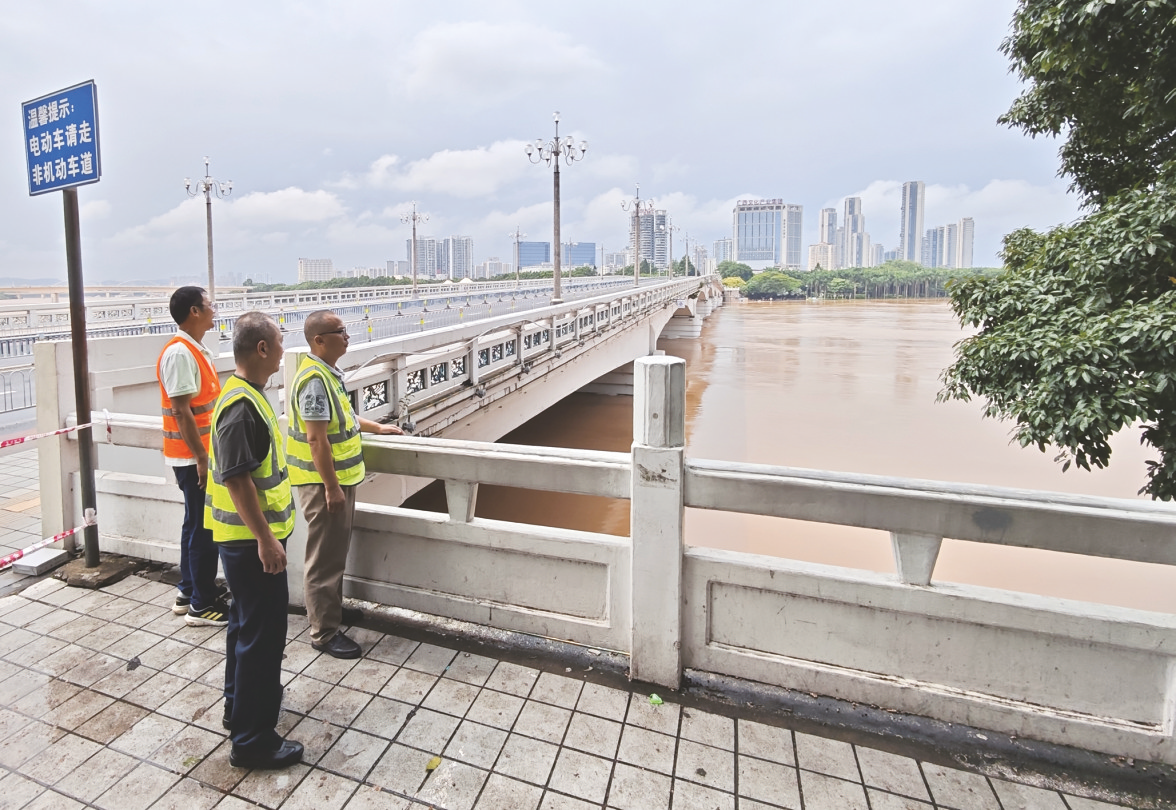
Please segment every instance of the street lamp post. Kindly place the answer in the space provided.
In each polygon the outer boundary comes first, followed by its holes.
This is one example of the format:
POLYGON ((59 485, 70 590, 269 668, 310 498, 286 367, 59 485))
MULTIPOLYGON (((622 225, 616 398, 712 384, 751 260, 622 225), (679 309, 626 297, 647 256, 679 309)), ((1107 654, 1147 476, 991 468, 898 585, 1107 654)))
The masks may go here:
POLYGON ((516 291, 521 286, 519 258, 520 256, 520 242, 522 238, 526 238, 527 235, 521 233, 520 226, 516 226, 516 231, 512 233, 508 233, 507 236, 513 238, 515 250, 514 255, 514 262, 516 270, 516 291))
POLYGON ((689 236, 688 232, 684 231, 685 252, 684 265, 684 276, 691 276, 691 264, 689 248, 689 236))
POLYGON ((672 244, 673 236, 673 232, 681 230, 679 226, 672 225, 668 223, 658 226, 668 234, 668 266, 669 264, 668 276, 673 277, 674 273, 672 244))
POLYGON ((418 222, 428 222, 429 215, 425 213, 418 213, 416 209, 416 201, 411 201, 412 209, 411 213, 406 213, 401 216, 402 222, 411 223, 412 227, 411 247, 410 256, 412 279, 412 295, 414 299, 417 297, 417 235, 416 230, 418 222))
POLYGON ((623 210, 632 210, 633 216, 634 274, 634 287, 639 286, 640 265, 641 261, 640 230, 640 214, 652 212, 654 205, 654 200, 642 201, 639 194, 639 184, 636 184, 636 194, 634 199, 622 201, 621 206, 623 210))
POLYGON ((553 196, 554 200, 553 257, 553 296, 552 303, 562 303, 561 290, 561 256, 560 217, 560 161, 561 157, 570 165, 576 160, 583 159, 588 146, 584 140, 576 147, 571 136, 561 139, 558 133, 559 115, 557 110, 553 115, 555 126, 555 138, 551 141, 545 142, 541 139, 537 139, 534 144, 527 144, 525 151, 532 163, 546 162, 554 167, 553 196))
POLYGON ((205 176, 196 180, 196 190, 192 191, 192 182, 189 178, 185 178, 185 190, 191 198, 203 193, 206 201, 206 236, 207 240, 208 292, 209 299, 215 301, 215 286, 213 240, 212 211, 212 195, 223 198, 232 193, 232 181, 220 182, 211 177, 209 172, 210 158, 206 155, 204 159, 205 169, 205 176))

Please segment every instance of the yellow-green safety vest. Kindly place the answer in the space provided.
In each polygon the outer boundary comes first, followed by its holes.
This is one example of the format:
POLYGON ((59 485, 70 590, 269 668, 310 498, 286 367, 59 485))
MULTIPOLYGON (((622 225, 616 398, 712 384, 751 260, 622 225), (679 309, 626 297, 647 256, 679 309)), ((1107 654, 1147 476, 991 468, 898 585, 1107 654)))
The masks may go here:
POLYGON ((345 388, 327 364, 309 352, 304 357, 292 384, 286 452, 290 469, 290 481, 293 486, 324 483, 314 464, 305 424, 298 407, 299 391, 313 377, 318 377, 322 382, 329 398, 331 415, 326 428, 337 478, 340 485, 345 486, 359 484, 365 476, 360 429, 345 388))
POLYGON ((210 529, 216 542, 250 539, 255 539, 254 535, 237 512, 227 487, 216 480, 217 463, 215 457, 219 420, 227 407, 241 399, 248 399, 268 424, 270 436, 270 451, 257 469, 249 473, 256 488, 262 513, 276 539, 282 540, 293 531, 295 518, 291 486, 277 418, 267 398, 246 381, 234 375, 226 383, 217 401, 212 420, 204 519, 205 526, 210 529))

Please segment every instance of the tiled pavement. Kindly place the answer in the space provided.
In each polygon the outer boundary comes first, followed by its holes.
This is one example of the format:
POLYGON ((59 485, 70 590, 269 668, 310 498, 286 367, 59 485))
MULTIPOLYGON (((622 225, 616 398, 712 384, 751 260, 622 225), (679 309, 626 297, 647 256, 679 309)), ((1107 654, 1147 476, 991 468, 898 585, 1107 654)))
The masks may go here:
POLYGON ((30 545, 41 539, 40 501, 36 450, 29 450, 0 458, 0 557, 30 545))
POLYGON ((227 735, 221 728, 224 631, 189 627, 169 611, 175 590, 160 582, 133 576, 102 591, 86 591, 47 578, 0 602, 0 810, 96 807, 108 810, 242 808, 254 806, 300 810, 439 807, 449 810, 575 810, 604 807, 630 810, 740 808, 744 810, 933 810, 1090 810, 1114 806, 897 756, 881 750, 674 704, 652 705, 646 695, 363 628, 351 631, 366 651, 361 661, 341 661, 317 654, 308 644, 306 619, 291 615, 283 674, 286 689, 280 731, 306 744, 306 763, 280 772, 247 772, 229 767, 227 735))

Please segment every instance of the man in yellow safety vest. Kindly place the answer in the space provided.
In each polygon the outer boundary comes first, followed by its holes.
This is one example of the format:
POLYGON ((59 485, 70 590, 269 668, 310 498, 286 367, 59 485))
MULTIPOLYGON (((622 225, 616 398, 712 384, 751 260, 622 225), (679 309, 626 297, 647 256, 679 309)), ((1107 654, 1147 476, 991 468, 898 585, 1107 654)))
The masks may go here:
POLYGON ((363 649, 342 631, 341 624, 353 625, 362 618, 362 611, 342 605, 342 586, 354 513, 356 488, 365 476, 360 432, 394 436, 402 432, 397 426, 382 424, 356 416, 337 364, 349 347, 349 334, 340 316, 324 309, 307 315, 303 331, 309 348, 294 379, 289 397, 290 415, 286 450, 290 469, 290 480, 298 495, 299 504, 308 525, 304 581, 304 592, 313 649, 341 659, 360 658, 363 649))

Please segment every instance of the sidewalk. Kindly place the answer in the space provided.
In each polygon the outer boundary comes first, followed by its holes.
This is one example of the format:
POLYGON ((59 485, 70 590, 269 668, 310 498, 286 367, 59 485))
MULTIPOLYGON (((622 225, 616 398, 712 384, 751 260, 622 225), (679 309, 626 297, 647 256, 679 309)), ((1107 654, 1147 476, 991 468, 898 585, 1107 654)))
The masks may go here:
POLYGON ((84 591, 47 578, 0 602, 0 808, 140 810, 266 807, 299 810, 437 807, 449 810, 579 810, 589 808, 701 810, 715 808, 817 810, 1017 810, 1092 810, 1114 806, 898 756, 877 749, 675 704, 651 705, 648 695, 584 681, 585 675, 552 672, 358 627, 350 633, 365 649, 364 659, 343 662, 317 653, 308 644, 306 619, 291 615, 283 674, 286 687, 280 731, 306 744, 306 762, 284 771, 248 772, 229 767, 227 734, 221 729, 224 631, 189 627, 169 611, 175 589, 163 583, 133 576, 102 591, 84 591))
MULTIPOLYGON (((37 450, 31 449, 0 458, 0 558, 42 540, 37 450)), ((34 579, 15 574, 10 568, 0 573, 0 594, 10 591, 13 585, 34 579)))

